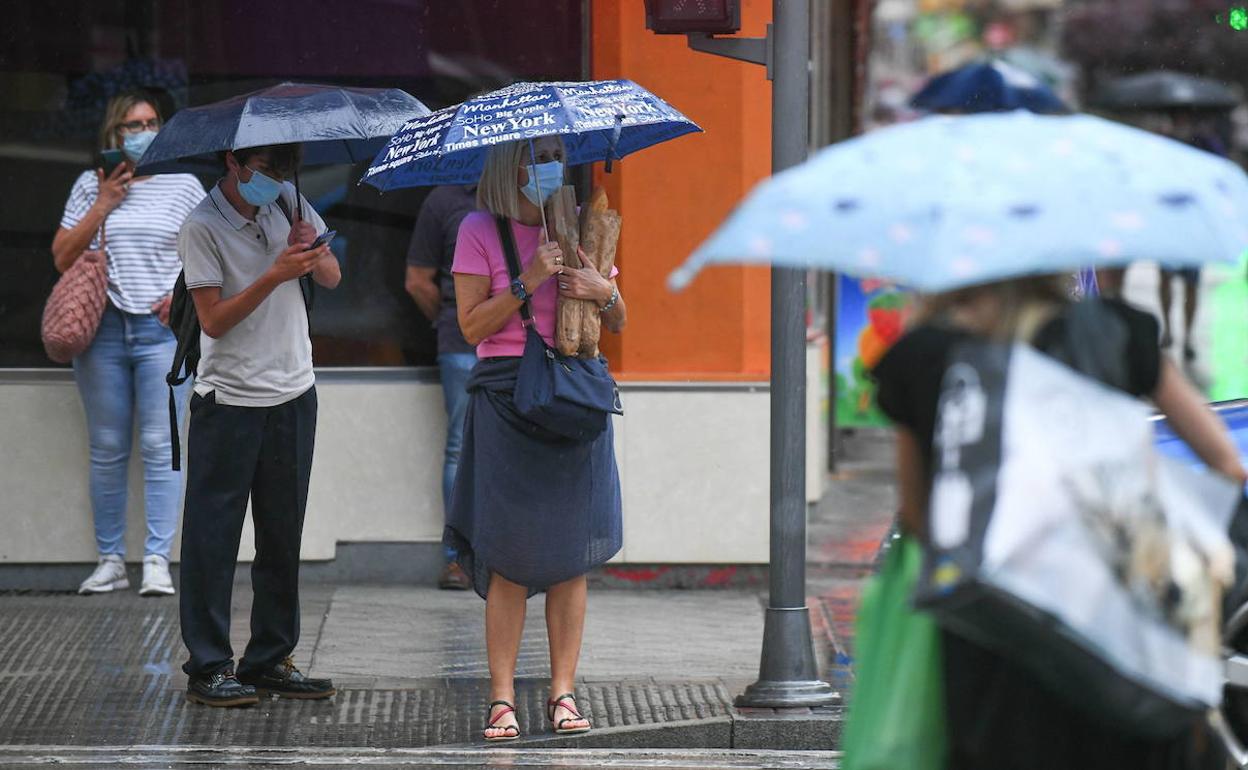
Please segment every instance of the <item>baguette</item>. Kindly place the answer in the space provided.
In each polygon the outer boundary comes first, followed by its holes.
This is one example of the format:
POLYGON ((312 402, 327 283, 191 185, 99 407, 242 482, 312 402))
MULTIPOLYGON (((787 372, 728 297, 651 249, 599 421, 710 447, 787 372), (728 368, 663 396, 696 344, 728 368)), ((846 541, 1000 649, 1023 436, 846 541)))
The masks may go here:
MULTIPOLYGON (((547 221, 551 231, 550 235, 557 241, 562 251, 563 267, 576 269, 581 267, 578 250, 580 240, 575 200, 575 189, 571 186, 564 186, 553 194, 547 205, 547 221)), ((556 348, 564 355, 576 355, 580 350, 583 319, 587 301, 567 298, 560 294, 558 299, 555 335, 556 348)))
MULTIPOLYGON (((621 222, 621 218, 617 212, 608 209, 608 199, 604 190, 598 186, 580 211, 580 231, 582 248, 588 261, 605 279, 610 277, 615 261, 621 222)), ((601 317, 596 304, 582 315, 579 354, 583 357, 595 357, 599 354, 598 345, 601 334, 601 317)))

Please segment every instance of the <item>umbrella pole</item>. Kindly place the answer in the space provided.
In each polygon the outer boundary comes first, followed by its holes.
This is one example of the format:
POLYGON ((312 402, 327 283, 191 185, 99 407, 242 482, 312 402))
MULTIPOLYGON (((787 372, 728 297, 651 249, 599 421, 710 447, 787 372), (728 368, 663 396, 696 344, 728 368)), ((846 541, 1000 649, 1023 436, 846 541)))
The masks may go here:
MULTIPOLYGON (((543 201, 540 185, 540 180, 536 171, 536 155, 533 139, 529 138, 530 152, 530 167, 539 201, 543 201)), ((545 241, 551 241, 546 218, 544 205, 539 203, 538 208, 541 213, 543 233, 545 241)))
POLYGON ((296 168, 294 175, 294 183, 296 194, 296 207, 297 211, 296 216, 299 221, 303 221, 305 217, 302 209, 303 207, 303 199, 301 195, 298 169, 296 168))

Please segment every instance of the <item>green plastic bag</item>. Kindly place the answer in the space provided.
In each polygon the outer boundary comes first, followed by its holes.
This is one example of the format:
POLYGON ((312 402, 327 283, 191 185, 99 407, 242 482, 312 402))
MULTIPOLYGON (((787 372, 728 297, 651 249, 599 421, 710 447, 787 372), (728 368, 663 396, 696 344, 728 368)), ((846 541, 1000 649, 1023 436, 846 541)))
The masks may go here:
POLYGON ((922 554, 920 544, 906 536, 893 543, 880 573, 867 584, 856 620, 856 675, 842 742, 844 770, 942 770, 945 763, 944 691, 939 630, 927 614, 912 609, 911 597, 921 570, 922 554))

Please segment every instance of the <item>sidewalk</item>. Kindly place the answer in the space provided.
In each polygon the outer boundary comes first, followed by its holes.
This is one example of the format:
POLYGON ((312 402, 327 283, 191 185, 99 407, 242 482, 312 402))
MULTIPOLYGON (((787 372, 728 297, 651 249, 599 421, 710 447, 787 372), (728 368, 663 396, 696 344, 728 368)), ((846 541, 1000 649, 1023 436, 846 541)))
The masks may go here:
POLYGON ((894 485, 892 432, 884 430, 862 430, 844 440, 837 473, 830 479, 824 496, 812 514, 809 523, 807 592, 817 650, 828 667, 821 673, 837 690, 847 695, 852 681, 853 621, 864 581, 873 573, 876 556, 892 525, 896 505, 894 485))
MULTIPOLYGON (((143 599, 132 593, 87 597, 65 594, 0 594, 0 763, 17 759, 15 748, 36 746, 81 758, 81 747, 193 747, 407 750, 421 747, 476 748, 488 697, 482 602, 475 594, 390 586, 308 586, 302 594, 303 628, 295 662, 312 675, 333 677, 340 691, 334 699, 320 702, 268 700, 251 709, 212 709, 186 703, 176 599, 143 599)), ((731 702, 757 675, 766 590, 592 590, 578 685, 579 702, 595 723, 595 732, 577 739, 551 737, 544 719, 544 680, 549 674, 541 596, 531 600, 519 664, 517 702, 526 746, 543 749, 561 746, 596 747, 733 746, 731 730, 742 728, 731 702)), ((878 435, 860 435, 849 442, 843 469, 812 516, 809 568, 812 622, 822 672, 839 690, 848 685, 853 613, 858 590, 891 519, 891 479, 881 463, 889 461, 889 442, 878 435)), ((237 653, 245 646, 251 586, 236 586, 232 633, 237 653)))

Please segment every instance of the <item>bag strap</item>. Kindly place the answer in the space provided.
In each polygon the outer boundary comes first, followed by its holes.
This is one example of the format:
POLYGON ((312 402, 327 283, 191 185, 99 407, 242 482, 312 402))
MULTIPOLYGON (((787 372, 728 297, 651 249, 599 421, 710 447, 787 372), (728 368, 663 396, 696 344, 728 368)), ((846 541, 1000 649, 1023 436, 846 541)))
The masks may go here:
MULTIPOLYGON (((98 250, 102 252, 107 261, 106 240, 106 224, 111 212, 104 216, 98 229, 96 241, 98 245, 98 250)), ((98 200, 99 194, 98 182, 97 186, 93 203, 98 200)), ((90 249, 90 244, 88 244, 87 249, 90 249)))
POLYGON ((279 194, 276 200, 277 205, 284 215, 289 224, 293 226, 293 217, 290 205, 283 195, 279 194))
POLYGON ((193 373, 188 360, 193 347, 197 348, 199 344, 200 327, 191 296, 185 284, 185 273, 180 273, 171 294, 181 296, 181 301, 189 305, 181 315, 181 327, 175 331, 176 344, 171 370, 166 376, 169 395, 168 400, 172 457, 172 470, 181 471, 181 447, 175 389, 190 379, 193 373))
POLYGON ((176 471, 181 471, 181 466, 180 458, 181 454, 181 444, 179 434, 179 425, 174 387, 172 383, 168 383, 169 397, 168 401, 169 407, 170 430, 172 459, 171 470, 176 471))
MULTIPOLYGON (((300 285, 308 315, 309 325, 309 334, 311 329, 311 313, 314 302, 315 286, 310 274, 305 274, 299 278, 300 285)), ((293 226, 294 220, 290 204, 281 193, 276 200, 277 205, 287 220, 289 225, 293 226)))
MULTIPOLYGON (((508 219, 498 215, 495 219, 508 268, 509 274, 512 281, 519 279, 520 275, 520 266, 511 226, 508 219)), ((525 300, 522 304, 520 309, 523 325, 530 328, 533 323, 529 300, 525 300)))

